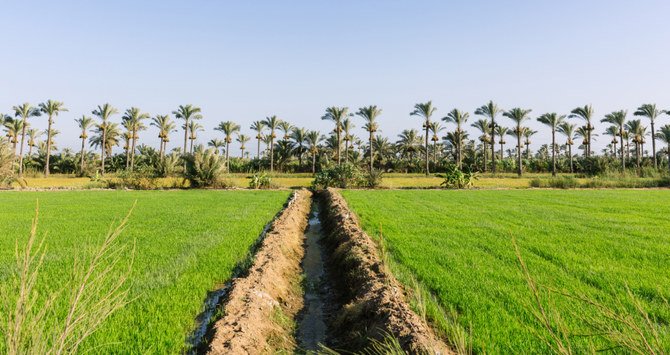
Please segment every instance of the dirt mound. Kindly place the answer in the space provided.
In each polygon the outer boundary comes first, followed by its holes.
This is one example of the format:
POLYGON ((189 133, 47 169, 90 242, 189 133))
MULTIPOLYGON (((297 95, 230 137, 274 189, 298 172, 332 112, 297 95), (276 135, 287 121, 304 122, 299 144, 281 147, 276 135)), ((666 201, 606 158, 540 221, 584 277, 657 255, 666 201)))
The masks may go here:
POLYGON ((340 308, 330 326, 335 340, 331 347, 351 351, 358 351, 364 348, 370 338, 381 340, 388 334, 394 336, 405 350, 411 353, 430 353, 449 354, 453 353, 410 308, 405 299, 402 289, 393 276, 386 272, 378 253, 376 244, 367 234, 362 231, 355 216, 348 208, 346 201, 336 190, 328 189, 322 196, 322 212, 324 229, 326 233, 325 240, 331 249, 331 254, 328 261, 330 274, 338 285, 340 308))
POLYGON ((214 354, 245 354, 272 353, 284 350, 290 351, 296 346, 292 337, 291 321, 302 307, 303 302, 300 287, 301 260, 304 254, 303 241, 311 204, 311 193, 306 190, 296 191, 288 205, 272 224, 270 229, 261 243, 247 276, 233 281, 231 290, 225 302, 222 318, 215 323, 209 353, 214 354))

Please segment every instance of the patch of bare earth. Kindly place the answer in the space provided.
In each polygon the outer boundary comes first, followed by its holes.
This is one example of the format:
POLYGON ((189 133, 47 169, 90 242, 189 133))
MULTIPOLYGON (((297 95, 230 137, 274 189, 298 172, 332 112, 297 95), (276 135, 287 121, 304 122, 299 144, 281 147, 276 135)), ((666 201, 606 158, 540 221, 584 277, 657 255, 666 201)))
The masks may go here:
POLYGON ((400 285, 384 266, 379 255, 376 243, 361 229, 355 216, 349 209, 343 197, 334 188, 323 192, 321 210, 325 240, 329 253, 327 264, 328 271, 336 286, 338 309, 332 312, 333 316, 329 325, 331 341, 329 345, 334 349, 350 351, 360 351, 368 344, 370 338, 380 340, 389 335, 395 337, 406 352, 413 353, 429 353, 450 354, 454 353, 446 344, 437 337, 429 326, 416 314, 410 309, 400 285))
POLYGON ((270 229, 261 243, 248 274, 242 278, 235 279, 223 307, 222 316, 214 325, 212 338, 208 352, 212 354, 248 354, 273 353, 285 351, 292 352, 296 347, 294 336, 294 318, 303 307, 303 298, 300 284, 301 264, 304 253, 304 232, 307 225, 311 202, 311 193, 306 190, 297 191, 286 208, 273 222, 270 229))

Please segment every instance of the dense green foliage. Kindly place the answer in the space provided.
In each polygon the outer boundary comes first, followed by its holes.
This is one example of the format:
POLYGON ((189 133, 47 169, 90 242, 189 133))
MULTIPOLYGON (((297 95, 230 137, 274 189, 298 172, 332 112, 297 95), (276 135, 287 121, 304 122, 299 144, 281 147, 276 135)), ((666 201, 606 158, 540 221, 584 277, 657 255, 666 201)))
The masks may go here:
MULTIPOLYGON (((410 288, 414 287, 414 280, 429 293, 445 314, 457 314, 455 322, 466 335, 471 327, 468 341, 475 352, 504 353, 548 353, 548 345, 540 338, 548 334, 531 313, 535 308, 533 298, 515 255, 511 238, 516 238, 530 273, 541 286, 541 300, 551 315, 559 314, 570 334, 573 348, 578 353, 585 353, 591 340, 597 349, 617 346, 602 337, 577 335, 600 333, 588 325, 605 323, 620 327, 617 322, 603 317, 603 312, 585 302, 553 293, 549 299, 546 286, 598 302, 630 318, 644 330, 644 320, 627 295, 627 285, 660 334, 661 348, 670 349, 670 307, 666 301, 670 296, 669 253, 670 231, 670 190, 605 190, 573 191, 550 190, 466 191, 341 191, 370 235, 376 236, 381 226, 395 275, 410 288)), ((428 298, 428 317, 434 307, 428 298)), ((633 331, 622 327, 628 335, 633 331)))
MULTIPOLYGON (((15 240, 22 246, 28 237, 36 201, 40 203, 39 235, 46 233, 46 257, 38 284, 42 298, 57 290, 71 274, 75 256, 80 256, 98 245, 112 223, 124 217, 136 200, 137 204, 121 237, 123 243, 135 243, 134 264, 129 282, 131 303, 111 316, 94 335, 84 343, 81 350, 108 353, 176 353, 185 347, 188 334, 194 329, 196 316, 201 312, 207 292, 215 289, 229 279, 235 266, 246 258, 252 244, 287 199, 289 191, 195 191, 153 191, 137 192, 119 191, 33 192, 0 194, 0 206, 7 206, 0 216, 0 288, 15 268, 14 251, 15 240)), ((50 320, 61 319, 64 314, 50 315, 50 320)), ((132 255, 125 255, 122 264, 126 265, 132 255)), ((0 338, 0 352, 2 352, 4 338, 0 338)))

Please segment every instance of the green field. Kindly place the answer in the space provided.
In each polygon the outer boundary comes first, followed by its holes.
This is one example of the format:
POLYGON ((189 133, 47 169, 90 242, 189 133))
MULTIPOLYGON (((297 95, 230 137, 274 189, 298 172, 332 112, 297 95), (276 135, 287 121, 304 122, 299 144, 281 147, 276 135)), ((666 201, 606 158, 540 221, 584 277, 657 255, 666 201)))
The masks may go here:
MULTIPOLYGON (((71 273, 74 257, 94 248, 102 241, 111 223, 123 218, 136 200, 137 204, 121 237, 121 243, 136 243, 134 262, 129 284, 131 303, 115 313, 83 344, 82 351, 128 353, 131 349, 135 353, 177 353, 185 347, 187 335, 194 329, 194 319, 202 309, 207 292, 228 280, 235 265, 246 258, 248 250, 266 225, 280 209, 289 195, 290 191, 190 191, 72 191, 50 192, 0 192, 0 281, 6 278, 14 266, 14 247, 16 239, 22 246, 28 237, 37 198, 40 206, 39 236, 46 232, 47 255, 38 282, 42 295, 58 290, 71 273)), ((0 341, 0 353, 4 341, 4 336, 0 341)), ((0 287, 6 286, 7 282, 0 282, 0 287)), ((123 261, 130 258, 130 252, 123 261)))
MULTIPOLYGON (((457 314, 455 323, 468 334, 467 341, 475 352, 504 353, 547 353, 548 345, 541 339, 549 334, 531 313, 537 307, 515 254, 511 238, 516 239, 533 279, 543 286, 540 290, 541 301, 552 318, 552 329, 568 329, 571 346, 580 354, 590 348, 607 348, 612 344, 602 337, 590 336, 603 324, 609 324, 629 335, 634 333, 614 321, 605 319, 602 311, 584 301, 554 293, 548 299, 547 286, 572 296, 584 297, 633 320, 637 325, 644 325, 644 319, 632 304, 632 298, 639 301, 661 341, 656 348, 670 349, 670 307, 665 300, 670 298, 670 196, 669 190, 599 190, 577 191, 543 190, 499 190, 495 191, 342 191, 350 206, 360 218, 363 227, 371 236, 377 236, 381 225, 391 261, 391 268, 401 282, 412 288, 429 293, 426 310, 438 304, 444 312, 457 314), (628 297, 626 285, 635 297, 628 297)), ((653 341, 653 331, 641 326, 649 342, 653 341)))

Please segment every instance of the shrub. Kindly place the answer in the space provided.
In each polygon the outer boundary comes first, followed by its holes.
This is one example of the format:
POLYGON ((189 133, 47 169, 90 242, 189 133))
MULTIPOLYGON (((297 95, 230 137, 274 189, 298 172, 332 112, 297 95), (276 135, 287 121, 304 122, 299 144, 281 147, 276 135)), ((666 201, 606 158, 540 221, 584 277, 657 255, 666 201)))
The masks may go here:
POLYGON ((249 184, 249 188, 254 189, 268 189, 273 187, 271 178, 267 173, 263 172, 263 173, 258 174, 253 174, 250 180, 249 184))
POLYGON ((157 189, 161 187, 159 180, 154 174, 154 170, 146 166, 133 171, 123 171, 117 174, 116 178, 112 178, 105 181, 108 188, 120 189, 124 188, 142 190, 148 190, 157 189))
POLYGON ((161 158, 157 159, 154 164, 155 175, 158 177, 167 177, 175 175, 179 169, 181 158, 180 160, 180 155, 175 152, 173 152, 161 158))
POLYGON ((384 172, 380 170, 373 170, 364 174, 361 184, 362 187, 371 188, 376 188, 380 187, 383 179, 384 172))
POLYGON ((340 165, 325 169, 316 174, 315 178, 312 184, 312 189, 324 189, 329 187, 346 188, 361 186, 363 177, 359 168, 353 164, 349 163, 345 163, 340 165))
POLYGON ((445 174, 439 174, 436 176, 444 178, 444 181, 439 185, 446 188, 463 189, 470 188, 474 186, 474 181, 478 179, 478 174, 475 172, 464 172, 459 169, 455 166, 449 166, 445 174))
POLYGON ((202 151, 197 151, 193 154, 186 155, 186 163, 185 178, 189 180, 191 187, 218 187, 222 182, 222 175, 225 168, 225 161, 216 153, 214 149, 209 149, 202 151))
POLYGON ((573 177, 567 176, 553 178, 545 179, 535 178, 530 181, 530 186, 538 188, 555 188, 564 189, 577 188, 581 187, 579 181, 573 177))
POLYGON ((14 154, 6 142, 0 141, 0 187, 9 186, 14 180, 14 171, 13 167, 14 159, 14 154))

